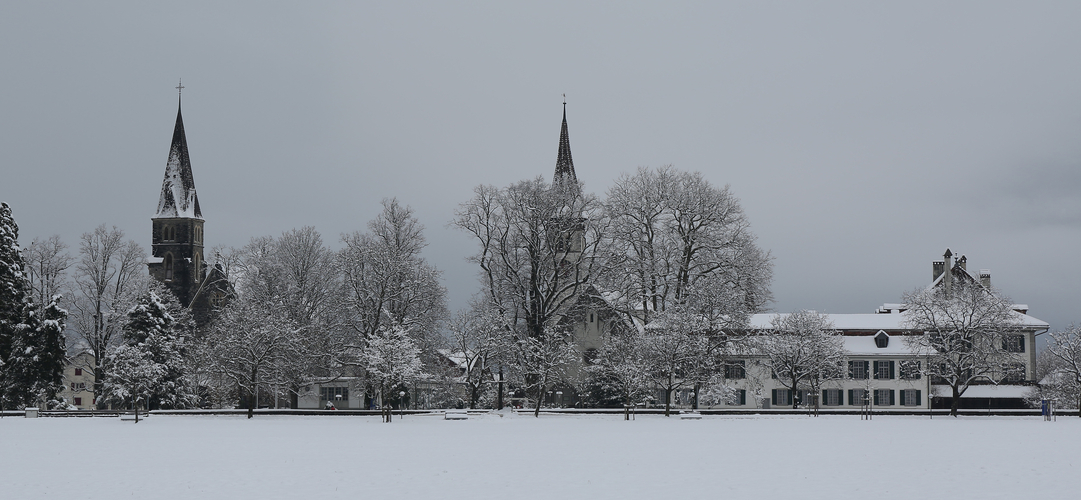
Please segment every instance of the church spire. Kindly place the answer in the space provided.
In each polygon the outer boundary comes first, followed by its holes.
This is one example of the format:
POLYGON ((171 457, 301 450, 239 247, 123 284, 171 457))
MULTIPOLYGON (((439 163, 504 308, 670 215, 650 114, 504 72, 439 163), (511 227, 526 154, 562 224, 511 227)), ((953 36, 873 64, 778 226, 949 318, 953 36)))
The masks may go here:
MULTIPOLYGON (((178 112, 164 178, 162 189, 155 218, 202 218, 190 163, 180 104, 178 98, 178 112)), ((178 90, 182 89, 183 85, 178 85, 178 90)))
POLYGON ((563 117, 560 136, 558 154, 553 183, 558 183, 564 180, 568 180, 577 184, 577 180, 571 154, 566 114, 566 102, 564 93, 564 102, 563 117))

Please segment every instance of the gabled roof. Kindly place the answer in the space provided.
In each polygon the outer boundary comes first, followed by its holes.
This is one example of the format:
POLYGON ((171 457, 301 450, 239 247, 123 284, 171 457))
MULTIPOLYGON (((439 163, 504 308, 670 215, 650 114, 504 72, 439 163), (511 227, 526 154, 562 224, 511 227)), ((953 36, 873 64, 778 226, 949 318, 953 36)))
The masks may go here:
POLYGON ((178 111, 161 193, 155 218, 202 218, 192 172, 181 111, 178 103, 178 111))
POLYGON ((563 102, 564 106, 557 161, 553 180, 553 184, 559 183, 566 180, 573 183, 577 183, 569 142, 568 126, 566 116, 566 102, 563 102))

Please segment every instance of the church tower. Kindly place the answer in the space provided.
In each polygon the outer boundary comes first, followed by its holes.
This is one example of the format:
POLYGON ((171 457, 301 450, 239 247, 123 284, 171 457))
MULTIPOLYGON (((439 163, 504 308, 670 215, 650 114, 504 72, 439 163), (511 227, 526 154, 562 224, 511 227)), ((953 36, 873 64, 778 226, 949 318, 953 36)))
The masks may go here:
POLYGON ((570 149, 568 129, 566 114, 566 102, 564 99, 563 106, 563 116, 560 135, 557 159, 553 180, 553 184, 561 184, 567 182, 576 184, 577 180, 570 149))
POLYGON ((564 94, 563 111, 556 166, 551 187, 562 197, 563 205, 559 210, 559 214, 553 219, 554 226, 558 231, 558 240, 555 245, 558 251, 562 252, 561 263, 568 270, 577 267, 569 264, 579 260, 585 245, 585 219, 581 217, 580 210, 581 192, 576 175, 570 149, 568 127, 566 115, 566 103, 564 94))
POLYGON ((166 285, 185 307, 190 307, 202 283, 205 274, 203 234, 203 220, 192 173, 182 116, 178 99, 178 111, 163 183, 157 210, 152 220, 152 257, 149 267, 151 276, 166 285))

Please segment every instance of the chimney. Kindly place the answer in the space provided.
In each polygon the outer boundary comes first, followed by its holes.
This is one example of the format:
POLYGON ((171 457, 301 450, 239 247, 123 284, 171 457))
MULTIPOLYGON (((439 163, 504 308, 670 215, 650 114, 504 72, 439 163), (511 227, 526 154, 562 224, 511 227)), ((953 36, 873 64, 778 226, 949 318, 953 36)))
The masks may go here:
POLYGON ((991 289, 991 277, 990 270, 985 269, 981 269, 979 273, 980 281, 983 287, 987 289, 991 289))
POLYGON ((945 265, 943 261, 933 261, 933 272, 932 283, 936 280, 943 274, 945 265))
POLYGON ((962 270, 966 270, 967 272, 967 257, 963 255, 957 261, 962 270))

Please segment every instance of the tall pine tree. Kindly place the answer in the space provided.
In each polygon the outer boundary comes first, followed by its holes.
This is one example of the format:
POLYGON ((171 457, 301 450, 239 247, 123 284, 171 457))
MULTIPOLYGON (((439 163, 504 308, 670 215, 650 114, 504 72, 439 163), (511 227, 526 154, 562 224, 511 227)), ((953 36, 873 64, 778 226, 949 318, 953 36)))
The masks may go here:
POLYGON ((63 372, 66 361, 66 355, 64 331, 67 312, 58 306, 61 297, 57 295, 44 309, 38 309, 32 302, 26 305, 26 321, 13 337, 11 353, 7 362, 8 396, 11 402, 21 405, 39 405, 46 402, 49 407, 55 407, 61 404, 59 394, 64 385, 63 372))
POLYGON ((18 331, 25 328, 26 306, 29 290, 28 283, 24 274, 24 266, 18 242, 18 227, 12 215, 10 207, 5 203, 0 203, 0 405, 9 405, 8 397, 9 371, 8 362, 10 358, 13 340, 18 331))
POLYGON ((7 203, 0 203, 0 405, 31 405, 55 400, 62 385, 65 360, 64 320, 67 314, 57 305, 58 295, 42 312, 31 302, 30 285, 24 271, 24 264, 18 244, 18 226, 7 203))

